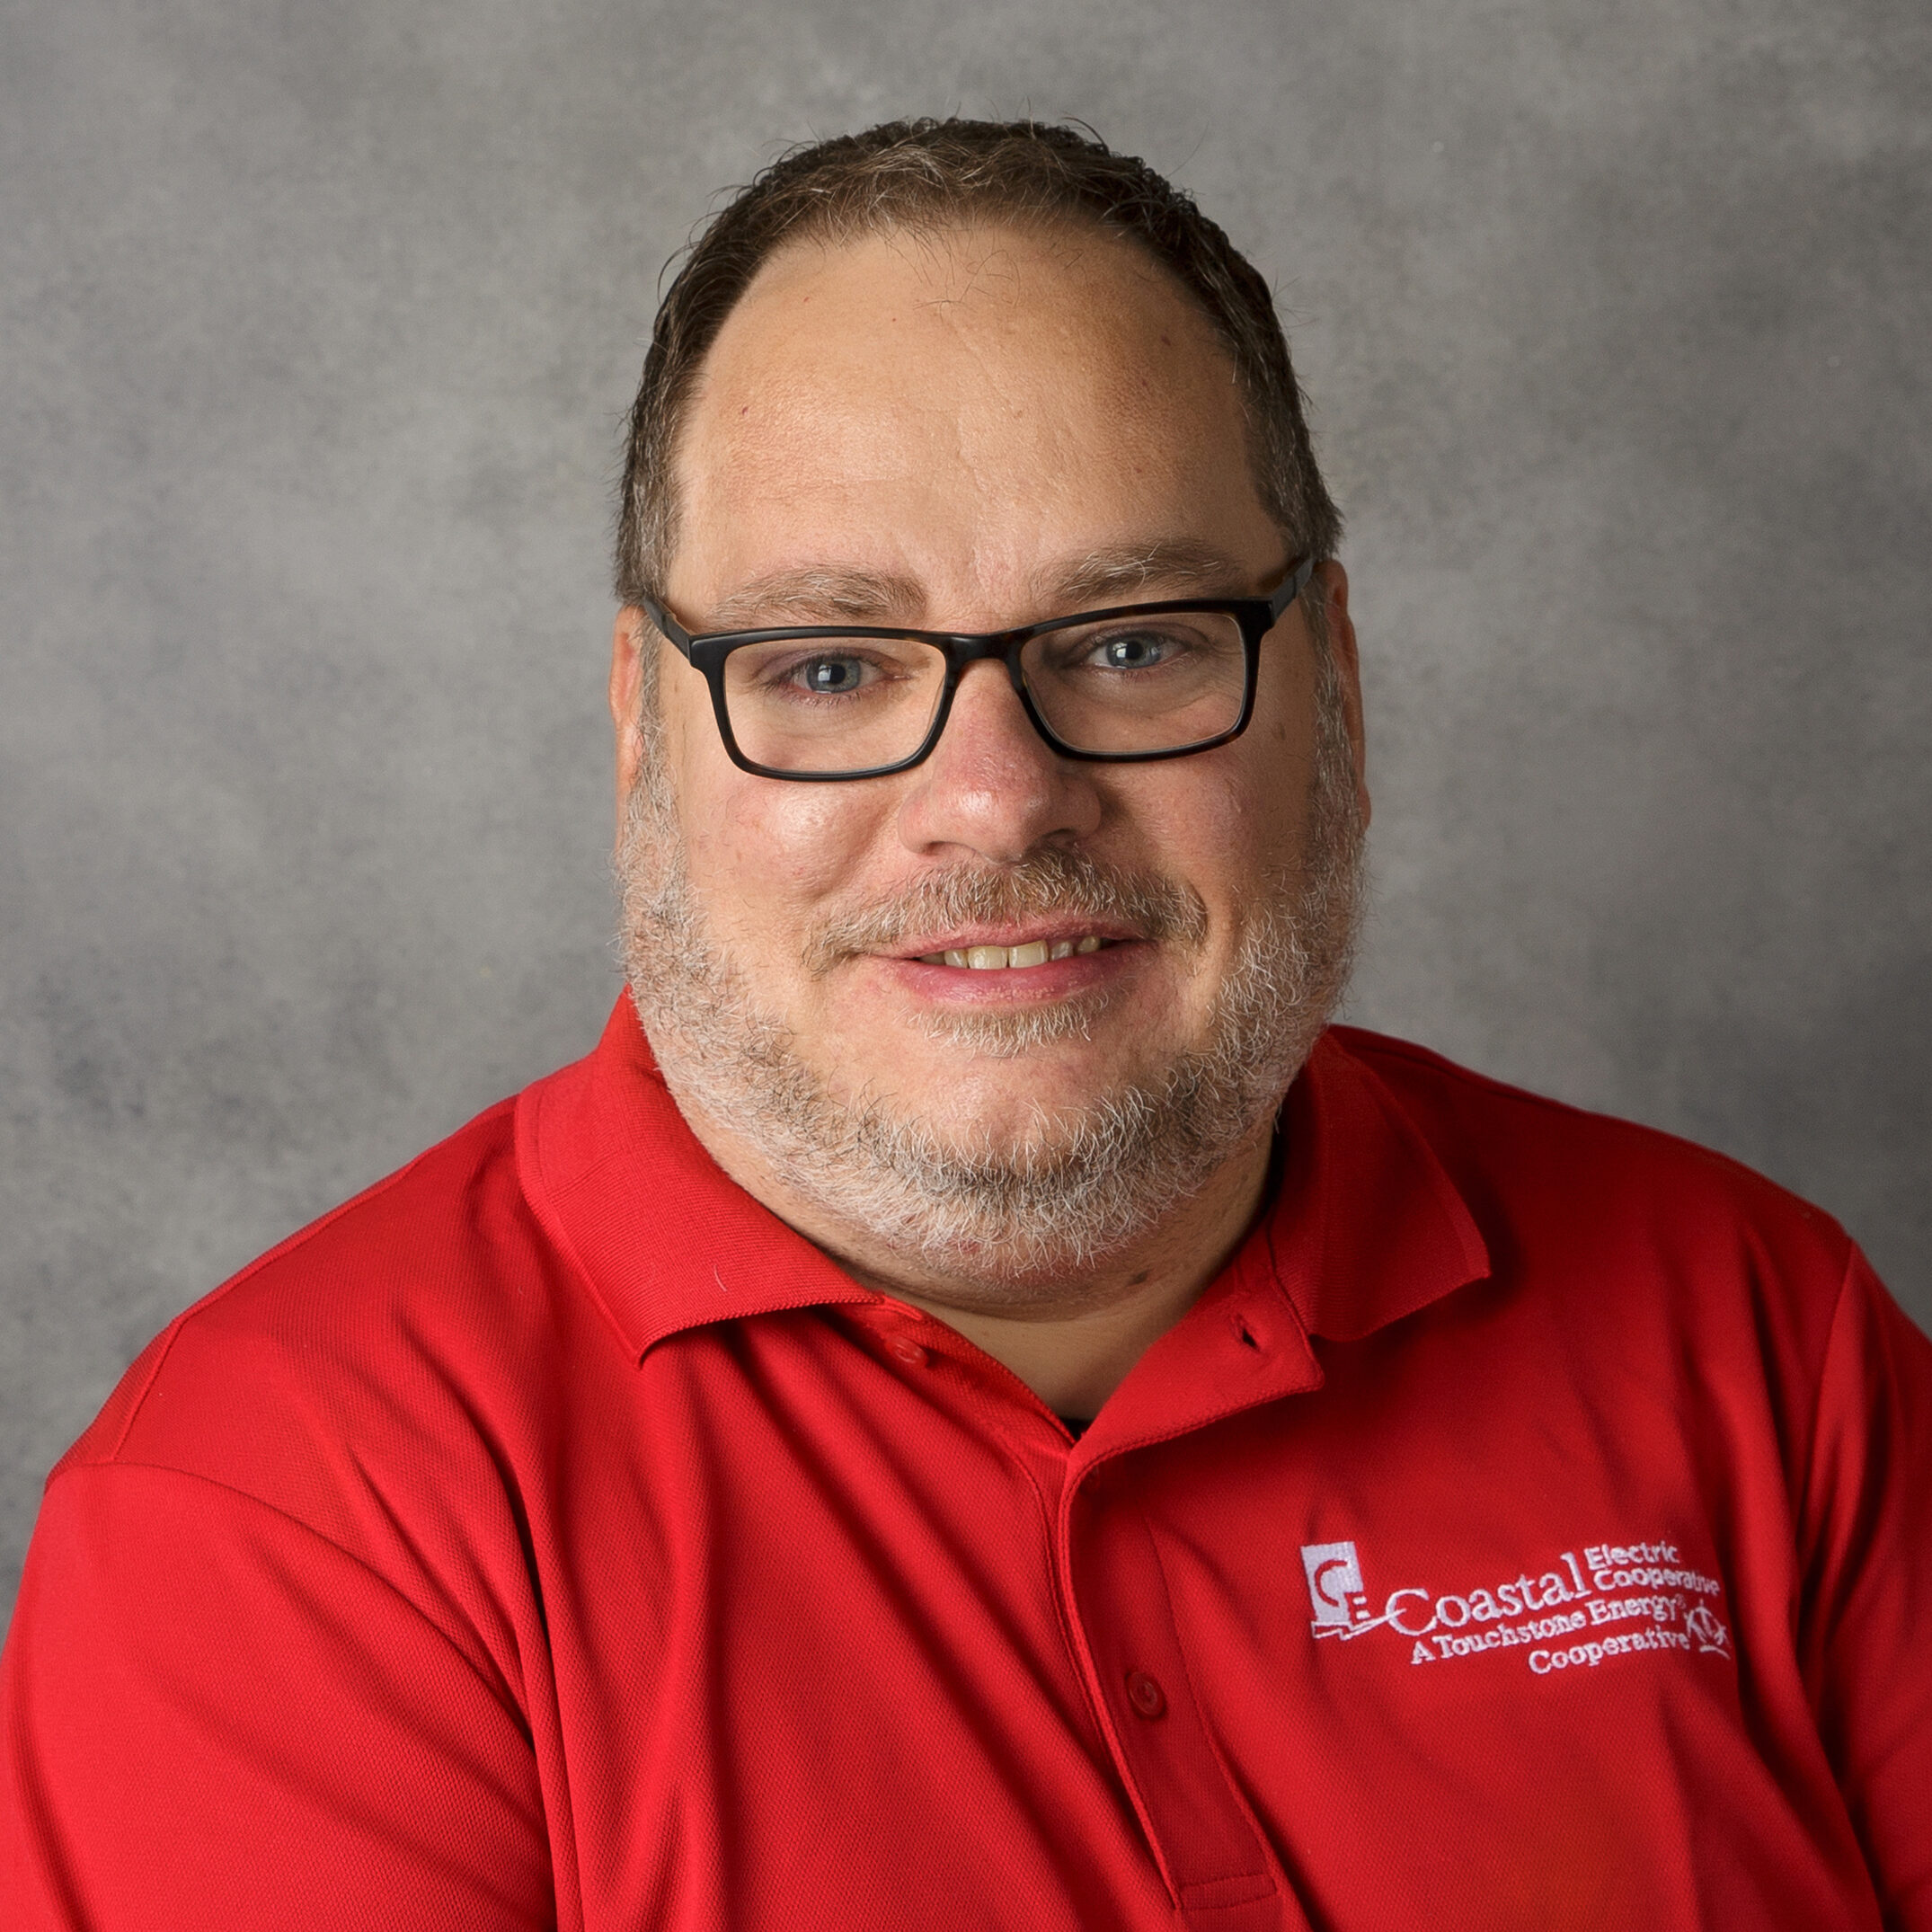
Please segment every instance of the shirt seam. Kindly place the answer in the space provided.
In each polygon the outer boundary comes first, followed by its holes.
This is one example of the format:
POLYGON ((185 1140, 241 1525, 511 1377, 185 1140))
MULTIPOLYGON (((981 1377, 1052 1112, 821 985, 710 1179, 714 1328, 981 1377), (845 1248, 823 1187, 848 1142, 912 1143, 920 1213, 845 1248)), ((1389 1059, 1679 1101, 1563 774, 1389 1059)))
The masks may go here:
POLYGON ((1825 1393, 1840 1342, 1857 1254, 1855 1244, 1848 1249, 1812 1391, 1803 1470, 1798 1494, 1798 1504, 1804 1541, 1797 1573, 1801 1578, 1809 1574, 1816 1532, 1813 1502, 1813 1483, 1820 1444, 1825 1393))
MULTIPOLYGON (((120 1467, 128 1440, 161 1372, 194 1309, 190 1309, 176 1318, 167 1328, 111 1448, 100 1457, 84 1460, 73 1467, 120 1467)), ((50 1489, 55 1479, 69 1471, 57 1469, 47 1485, 50 1489)), ((226 1290, 217 1288, 217 1295, 226 1290)))
MULTIPOLYGON (((69 1465, 69 1468, 117 1466, 165 1468, 164 1465, 121 1464, 122 1451, 168 1359, 185 1327, 270 1266, 297 1252, 350 1211, 377 1199, 398 1185, 447 1141, 417 1155, 414 1158, 285 1237, 185 1309, 164 1329, 159 1346, 109 1450, 69 1465)), ((508 1099, 485 1111, 470 1124, 474 1125, 514 1105, 508 1099)))

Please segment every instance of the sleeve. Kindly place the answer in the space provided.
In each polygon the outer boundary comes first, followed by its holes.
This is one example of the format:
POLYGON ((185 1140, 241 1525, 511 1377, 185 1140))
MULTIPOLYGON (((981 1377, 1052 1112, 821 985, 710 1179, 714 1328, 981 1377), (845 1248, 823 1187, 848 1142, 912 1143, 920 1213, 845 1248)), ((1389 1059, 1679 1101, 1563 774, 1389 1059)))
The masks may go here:
POLYGON ((1805 1505, 1807 1564, 1799 1635, 1801 1653, 1824 1743, 1869 1865, 1892 1932, 1932 1932, 1932 1345, 1901 1311, 1859 1254, 1854 1249, 1826 1350, 1805 1505))
POLYGON ((218 1483, 172 1470, 111 1464, 71 1467, 51 1484, 32 1544, 0 1676, 0 1894, 16 1932, 188 1932, 379 1927, 386 1932, 527 1932, 555 1923, 542 1797, 528 1731, 509 1691, 381 1576, 297 1520, 218 1483))

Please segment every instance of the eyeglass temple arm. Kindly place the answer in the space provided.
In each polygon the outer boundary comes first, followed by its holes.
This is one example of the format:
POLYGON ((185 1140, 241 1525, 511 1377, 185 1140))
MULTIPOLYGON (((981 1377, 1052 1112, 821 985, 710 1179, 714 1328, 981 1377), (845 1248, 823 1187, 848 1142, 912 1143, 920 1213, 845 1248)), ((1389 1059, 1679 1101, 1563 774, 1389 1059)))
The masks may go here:
POLYGON ((1301 559, 1267 601, 1272 622, 1278 621, 1306 587, 1315 568, 1316 559, 1311 552, 1301 559))
POLYGON ((653 595, 647 591, 640 594, 639 603, 654 625, 665 638, 672 643, 688 661, 691 658, 694 637, 677 621, 653 595))

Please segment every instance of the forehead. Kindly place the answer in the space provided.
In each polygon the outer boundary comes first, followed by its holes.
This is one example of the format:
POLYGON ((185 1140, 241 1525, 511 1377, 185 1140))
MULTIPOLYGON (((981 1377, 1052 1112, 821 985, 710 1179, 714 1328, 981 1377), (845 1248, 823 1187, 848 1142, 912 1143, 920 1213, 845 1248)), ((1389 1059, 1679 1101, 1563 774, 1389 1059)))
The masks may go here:
POLYGON ((766 263, 722 327, 703 368, 677 453, 681 527, 677 574, 703 596, 749 572, 836 561, 959 582, 1038 572, 1052 551, 1190 539, 1236 545, 1257 525, 1273 540, 1252 483, 1234 366, 1202 314, 1166 271, 1130 243, 1105 232, 1056 228, 961 227, 927 235, 896 232, 790 246, 766 263))

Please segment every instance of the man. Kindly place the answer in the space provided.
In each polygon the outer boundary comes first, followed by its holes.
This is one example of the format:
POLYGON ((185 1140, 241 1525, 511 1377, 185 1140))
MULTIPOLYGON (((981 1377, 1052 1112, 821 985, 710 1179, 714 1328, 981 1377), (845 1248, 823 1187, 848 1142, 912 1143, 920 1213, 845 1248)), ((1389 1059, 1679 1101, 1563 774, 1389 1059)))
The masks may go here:
POLYGON ((1346 972, 1366 807, 1355 652, 1336 536, 1265 287, 1212 225, 1150 171, 1062 129, 949 123, 889 126, 793 155, 740 196, 700 240, 661 312, 631 430, 612 675, 627 989, 599 1046, 258 1263, 165 1333, 52 1478, 7 1656, 5 1787, 11 1923, 37 1927, 1065 1928, 1932 1927, 1932 1362, 1834 1224, 1718 1157, 1499 1087, 1401 1043, 1325 1026, 1346 972))

